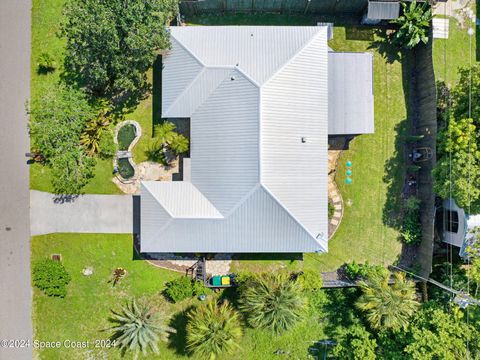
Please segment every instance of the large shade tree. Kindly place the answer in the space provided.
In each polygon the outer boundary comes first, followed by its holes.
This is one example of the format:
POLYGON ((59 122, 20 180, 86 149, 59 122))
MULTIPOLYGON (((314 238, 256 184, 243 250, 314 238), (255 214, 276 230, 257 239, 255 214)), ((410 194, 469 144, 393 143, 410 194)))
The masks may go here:
POLYGON ((30 106, 30 129, 33 151, 42 155, 45 160, 46 165, 52 169, 52 184, 56 194, 80 194, 83 188, 93 176, 93 168, 95 164, 95 160, 86 156, 83 149, 80 145, 80 136, 87 122, 96 116, 96 112, 89 104, 83 92, 64 86, 58 86, 54 88, 48 88, 40 98, 33 101, 30 106))
POLYGON ((412 281, 406 279, 405 274, 399 272, 393 273, 393 284, 389 283, 390 278, 389 274, 374 275, 365 280, 358 283, 362 293, 356 303, 356 307, 364 313, 367 321, 373 329, 402 329, 407 327, 411 318, 419 306, 416 296, 415 285, 412 281))
POLYGON ((177 13, 178 4, 177 0, 69 0, 65 6, 64 12, 66 20, 62 24, 61 33, 66 39, 65 67, 67 72, 67 79, 75 81, 95 95, 100 96, 105 96, 114 100, 116 104, 124 104, 126 99, 136 101, 143 95, 149 87, 146 72, 152 65, 160 51, 169 47, 169 37, 166 26, 177 13))
POLYGON ((188 313, 187 334, 187 349, 193 353, 206 359, 214 359, 219 355, 225 353, 230 353, 239 348, 239 344, 242 334, 242 329, 239 314, 235 312, 228 302, 224 302, 219 305, 213 300, 199 306, 188 313))
POLYGON ((297 282, 293 281, 287 276, 283 274, 268 274, 252 278, 241 285, 240 292, 239 307, 245 316, 249 325, 255 328, 267 328, 277 334, 290 328, 301 319, 305 311, 306 301, 302 291, 301 285, 297 282))
POLYGON ((480 210, 480 152, 478 149, 477 139, 479 134, 473 119, 464 119, 457 121, 452 118, 449 122, 446 129, 439 134, 438 141, 438 151, 439 159, 433 173, 435 181, 434 188, 437 194, 443 198, 454 198, 457 204, 462 207, 473 212, 480 210))

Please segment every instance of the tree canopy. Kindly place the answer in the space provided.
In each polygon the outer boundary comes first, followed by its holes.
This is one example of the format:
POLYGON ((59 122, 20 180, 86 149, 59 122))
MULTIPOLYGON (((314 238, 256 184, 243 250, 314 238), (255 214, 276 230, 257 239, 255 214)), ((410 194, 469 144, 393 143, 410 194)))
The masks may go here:
POLYGON ((434 189, 437 194, 443 198, 454 198, 457 204, 462 207, 473 212, 480 210, 480 152, 478 149, 478 131, 473 119, 464 119, 457 121, 451 118, 445 130, 441 132, 438 138, 438 149, 439 159, 433 173, 435 181, 434 185, 434 189))
POLYGON ((415 298, 415 284, 405 278, 405 274, 400 272, 395 272, 393 275, 394 283, 390 285, 389 282, 390 277, 389 274, 372 276, 365 280, 358 283, 363 293, 356 302, 356 307, 365 313, 367 321, 373 329, 391 329, 396 330, 408 327, 410 318, 413 316, 419 305, 415 298))
POLYGON ((65 68, 67 72, 67 78, 83 86, 94 95, 108 97, 117 103, 124 103, 125 98, 134 101, 144 95, 149 87, 146 72, 152 65, 160 51, 169 47, 170 43, 166 26, 173 17, 177 14, 178 4, 177 0, 152 0, 148 1, 140 0, 69 0, 64 8, 65 20, 61 28, 61 33, 66 39, 65 68))
POLYGON ((419 4, 414 0, 408 4, 404 2, 401 2, 403 9, 403 14, 391 22, 400 26, 399 27, 394 34, 394 43, 407 49, 411 49, 418 45, 420 42, 427 43, 428 41, 428 35, 430 24, 432 17, 432 11, 430 5, 426 3, 419 4))
POLYGON ((61 86, 49 87, 45 92, 42 97, 32 102, 30 106, 30 131, 32 143, 32 148, 41 153, 45 158, 48 163, 56 156, 77 145, 81 134, 87 122, 95 116, 95 112, 89 104, 83 92, 69 87, 61 86))

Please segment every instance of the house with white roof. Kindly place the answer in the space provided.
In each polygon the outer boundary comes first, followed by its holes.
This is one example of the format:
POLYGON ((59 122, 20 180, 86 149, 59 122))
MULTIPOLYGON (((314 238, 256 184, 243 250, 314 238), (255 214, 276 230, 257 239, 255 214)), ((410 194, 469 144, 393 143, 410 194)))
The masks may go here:
POLYGON ((327 46, 327 27, 227 26, 171 27, 171 48, 162 58, 162 118, 190 118, 190 159, 184 159, 183 181, 161 181, 143 182, 141 188, 140 248, 142 252, 209 253, 258 253, 326 252, 328 248, 328 178, 328 136, 365 134, 374 132, 372 56, 368 53, 335 53, 327 46))

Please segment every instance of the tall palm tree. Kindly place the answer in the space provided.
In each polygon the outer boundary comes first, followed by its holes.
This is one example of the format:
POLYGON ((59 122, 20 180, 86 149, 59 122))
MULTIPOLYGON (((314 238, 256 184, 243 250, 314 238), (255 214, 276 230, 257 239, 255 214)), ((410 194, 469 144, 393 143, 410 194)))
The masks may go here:
POLYGON ((214 299, 207 303, 199 306, 193 310, 188 315, 188 321, 186 329, 187 333, 187 349, 192 352, 204 358, 215 359, 218 354, 225 353, 229 353, 240 347, 238 343, 242 335, 242 329, 239 315, 233 309, 227 301, 218 306, 214 299))
POLYGON ((127 351, 133 351, 135 360, 141 351, 145 356, 150 348, 157 355, 159 353, 157 344, 159 340, 166 340, 168 334, 174 332, 175 330, 167 326, 162 325, 157 312, 147 304, 143 302, 138 304, 135 299, 122 308, 120 312, 112 311, 111 320, 115 325, 109 329, 113 332, 112 339, 124 354, 127 351))
POLYGON ((189 143, 188 139, 184 136, 176 133, 169 145, 176 155, 178 155, 188 151, 189 147, 189 143))
POLYGON ((284 274, 267 274, 262 276, 258 276, 248 281, 241 287, 240 292, 239 307, 244 314, 250 326, 257 328, 267 328, 278 334, 279 333, 290 328, 301 319, 305 309, 306 302, 303 296, 298 282, 292 281, 289 277, 284 274))
POLYGON ((373 275, 367 279, 358 283, 363 293, 356 302, 356 307, 365 313, 367 320, 373 329, 397 329, 406 328, 410 319, 420 305, 416 298, 416 294, 414 282, 407 280, 404 273, 397 272, 393 274, 394 284, 389 284, 390 274, 377 274, 373 275))

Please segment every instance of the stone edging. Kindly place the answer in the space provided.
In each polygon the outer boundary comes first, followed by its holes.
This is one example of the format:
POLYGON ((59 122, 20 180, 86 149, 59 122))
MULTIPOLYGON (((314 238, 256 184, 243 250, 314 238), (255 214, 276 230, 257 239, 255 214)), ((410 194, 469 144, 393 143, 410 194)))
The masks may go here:
POLYGON ((343 151, 338 154, 335 160, 335 167, 334 165, 335 171, 334 176, 328 176, 328 190, 329 200, 331 200, 334 207, 334 213, 332 217, 329 221, 329 227, 332 226, 334 231, 328 236, 329 241, 335 234, 338 229, 343 218, 344 210, 344 204, 342 196, 340 192, 337 184, 335 180, 336 171, 338 166, 338 161, 343 151), (330 192, 330 188, 334 189, 330 192))
POLYGON ((331 199, 334 207, 334 213, 333 217, 329 221, 329 225, 333 226, 334 228, 333 232, 329 235, 329 241, 334 235, 338 229, 343 217, 344 209, 343 203, 343 199, 336 183, 333 179, 331 182, 334 189, 331 199))
MULTIPOLYGON (((135 128, 135 137, 130 144, 126 152, 131 156, 126 156, 128 161, 134 170, 134 176, 129 179, 124 179, 120 174, 116 174, 117 178, 123 183, 127 183, 135 179, 137 172, 137 166, 133 159, 131 152, 133 148, 139 141, 142 135, 142 130, 139 123, 133 120, 126 120, 119 123, 115 126, 114 139, 114 143, 118 146, 118 133, 121 128, 126 125, 133 125, 135 128)), ((113 160, 113 166, 118 168, 118 151, 113 160)))

